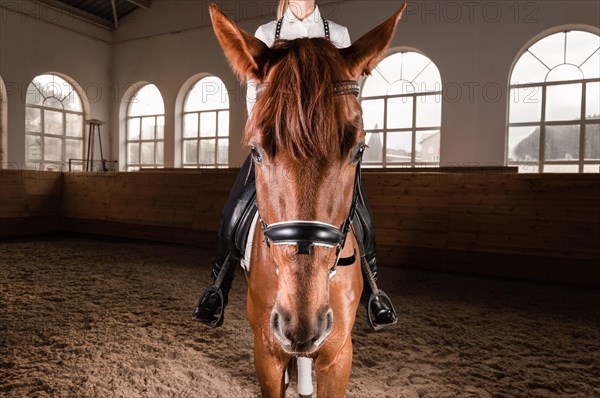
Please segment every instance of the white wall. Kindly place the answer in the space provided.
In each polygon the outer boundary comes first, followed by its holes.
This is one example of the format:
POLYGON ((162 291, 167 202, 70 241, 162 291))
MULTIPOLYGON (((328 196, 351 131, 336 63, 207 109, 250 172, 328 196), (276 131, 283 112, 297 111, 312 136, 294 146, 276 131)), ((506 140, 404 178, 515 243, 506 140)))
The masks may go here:
MULTIPOLYGON (((181 113, 185 92, 182 88, 194 83, 188 79, 200 74, 216 75, 222 79, 230 94, 230 167, 239 167, 247 155, 241 144, 246 115, 245 94, 230 69, 212 30, 206 1, 166 0, 154 0, 150 10, 125 19, 114 37, 114 82, 121 99, 127 101, 126 94, 132 85, 142 81, 155 84, 162 93, 165 105, 165 167, 181 166, 179 136, 181 132, 181 113), (179 130, 176 135, 176 125, 179 130)), ((230 11, 230 16, 241 21, 239 25, 253 33, 259 25, 270 19, 274 8, 274 2, 220 1, 222 8, 230 11)), ((112 153, 120 153, 120 165, 125 163, 125 140, 123 128, 118 140, 113 140, 112 153)), ((115 106, 112 123, 124 127, 126 106, 122 103, 115 106)))
MULTIPOLYGON (((40 22, 22 22, 21 16, 10 16, 2 21, 1 62, 0 73, 8 87, 10 82, 25 83, 37 74, 49 71, 59 71, 69 75, 83 85, 98 82, 107 89, 99 102, 90 105, 94 117, 110 121, 111 157, 116 159, 124 139, 117 132, 120 121, 121 100, 131 85, 143 81, 156 84, 166 101, 165 166, 179 166, 175 145, 175 126, 180 117, 176 110, 181 88, 191 77, 201 73, 214 74, 221 78, 231 92, 230 165, 235 167, 245 158, 245 152, 239 144, 245 121, 245 106, 243 92, 230 70, 211 29, 205 1, 173 0, 153 0, 150 10, 139 10, 122 20, 119 30, 106 41, 98 40, 104 33, 95 28, 94 32, 76 33, 40 22)), ((565 27, 577 27, 599 31, 600 3, 595 1, 425 1, 410 3, 392 44, 393 48, 413 47, 420 50, 438 65, 444 85, 441 164, 475 165, 504 164, 509 74, 515 58, 535 38, 565 27)), ((320 0, 322 12, 328 18, 347 26, 354 40, 389 16, 402 2, 393 0, 356 0, 332 1, 320 0)), ((257 26, 273 18, 275 1, 227 1, 217 2, 245 29, 253 33, 257 26)), ((10 159, 19 160, 24 157, 23 140, 24 111, 22 104, 15 110, 10 104, 20 99, 9 92, 9 141, 10 159)))
MULTIPOLYGON (((412 47, 418 49, 434 61, 440 70, 443 88, 441 150, 441 165, 504 165, 505 159, 506 131, 509 75, 516 57, 531 44, 534 37, 539 39, 545 33, 567 26, 593 29, 599 34, 600 2, 564 0, 560 1, 547 0, 543 1, 432 1, 410 2, 392 43, 392 48, 412 47)), ((374 26, 397 8, 402 1, 372 0, 337 2, 329 6, 334 19, 349 27, 353 41, 374 26)))
MULTIPOLYGON (((392 44, 392 48, 412 47, 420 50, 434 61, 440 70, 444 87, 441 160, 443 165, 503 165, 505 160, 508 80, 514 60, 533 38, 559 27, 584 25, 598 29, 599 2, 589 1, 436 1, 414 2, 409 5, 392 44)), ((224 59, 210 28, 204 1, 154 1, 151 11, 135 22, 122 27, 115 36, 115 79, 119 85, 138 80, 154 82, 163 92, 167 109, 172 108, 179 88, 188 77, 200 72, 212 73, 221 77, 229 88, 239 94, 239 88, 224 59)), ((348 27, 354 40, 385 19, 400 5, 402 1, 381 0, 320 1, 323 15, 348 27)), ((226 12, 252 34, 257 26, 273 18, 274 2, 229 2, 222 2, 226 12)), ((232 99, 231 151, 230 156, 233 165, 242 160, 244 155, 238 144, 244 122, 243 95, 232 99)), ((167 117, 167 125, 173 126, 173 115, 167 117)), ((173 127, 166 137, 174 135, 173 127)))

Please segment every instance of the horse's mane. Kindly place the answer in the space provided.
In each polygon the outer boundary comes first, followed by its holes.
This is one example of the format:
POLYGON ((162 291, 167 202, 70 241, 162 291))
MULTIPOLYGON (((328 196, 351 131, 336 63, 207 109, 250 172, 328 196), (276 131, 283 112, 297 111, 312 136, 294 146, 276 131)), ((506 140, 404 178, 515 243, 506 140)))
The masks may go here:
POLYGON ((325 38, 302 38, 290 41, 284 40, 277 41, 271 50, 272 55, 265 70, 272 69, 268 83, 258 99, 246 130, 245 139, 246 145, 259 134, 262 147, 272 159, 278 154, 284 154, 296 162, 305 160, 330 161, 339 158, 349 151, 354 141, 353 129, 346 128, 343 120, 339 117, 334 99, 334 86, 344 75, 344 61, 336 48, 325 38))

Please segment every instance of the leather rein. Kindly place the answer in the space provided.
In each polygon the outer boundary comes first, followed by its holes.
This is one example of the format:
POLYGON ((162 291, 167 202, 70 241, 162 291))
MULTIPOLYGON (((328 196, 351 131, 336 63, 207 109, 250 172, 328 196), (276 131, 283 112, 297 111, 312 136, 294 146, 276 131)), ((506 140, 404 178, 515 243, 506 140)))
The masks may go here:
MULTIPOLYGON (((349 266, 356 262, 357 254, 355 249, 352 256, 345 258, 340 258, 344 246, 355 215, 360 193, 361 175, 362 147, 357 162, 353 189, 352 202, 348 216, 340 227, 320 221, 295 220, 278 222, 268 225, 260 217, 260 221, 267 245, 297 245, 297 254, 304 255, 312 254, 314 246, 335 247, 336 251, 336 260, 330 271, 330 278, 336 275, 336 266, 349 266)), ((351 94, 357 96, 359 92, 359 85, 357 81, 341 81, 334 84, 334 95, 338 96, 351 94)), ((257 84, 257 95, 263 91, 268 83, 257 84)))

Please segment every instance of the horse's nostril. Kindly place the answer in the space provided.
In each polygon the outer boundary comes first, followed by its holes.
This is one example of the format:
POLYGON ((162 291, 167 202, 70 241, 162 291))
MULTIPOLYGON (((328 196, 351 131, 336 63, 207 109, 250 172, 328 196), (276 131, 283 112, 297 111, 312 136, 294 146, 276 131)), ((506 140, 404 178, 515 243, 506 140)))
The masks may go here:
POLYGON ((272 328, 275 330, 279 330, 279 320, 280 318, 278 313, 276 312, 274 312, 272 318, 272 328))
POLYGON ((274 335, 284 348, 292 352, 312 352, 324 343, 333 328, 333 312, 331 308, 326 305, 316 314, 316 318, 310 319, 305 319, 303 323, 294 318, 290 312, 280 307, 273 308, 271 317, 271 329, 274 335))
POLYGON ((326 315, 326 320, 325 331, 328 332, 332 329, 333 325, 333 311, 330 309, 329 309, 326 315))
POLYGON ((278 309, 274 309, 271 316, 271 329, 275 335, 283 344, 292 345, 294 341, 294 337, 293 330, 291 330, 289 326, 291 317, 286 311, 282 311, 278 309))

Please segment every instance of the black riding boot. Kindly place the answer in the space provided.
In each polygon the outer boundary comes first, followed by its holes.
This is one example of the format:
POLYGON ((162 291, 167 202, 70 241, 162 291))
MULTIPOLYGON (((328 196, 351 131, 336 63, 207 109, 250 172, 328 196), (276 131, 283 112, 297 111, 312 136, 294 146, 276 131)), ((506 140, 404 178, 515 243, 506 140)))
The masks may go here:
POLYGON ((234 277, 235 266, 239 263, 239 258, 233 255, 229 248, 229 240, 219 237, 217 244, 217 250, 211 273, 213 281, 213 285, 206 290, 202 295, 192 315, 193 320, 198 321, 212 327, 218 327, 222 325, 224 320, 224 310, 228 302, 228 295, 231 288, 234 277), (223 278, 220 284, 216 283, 222 269, 224 273, 223 278))
POLYGON ((383 328, 397 323, 398 317, 390 298, 383 290, 377 288, 376 284, 377 274, 377 267, 375 257, 371 258, 370 262, 366 256, 363 260, 367 263, 373 277, 373 283, 378 293, 375 293, 369 281, 370 276, 363 271, 364 285, 361 300, 364 304, 367 312, 369 324, 373 330, 377 331, 383 328))
POLYGON ((363 269, 363 273, 364 285, 361 300, 365 305, 368 317, 369 323, 372 329, 376 331, 393 324, 397 323, 397 314, 390 299, 385 292, 377 288, 376 283, 378 276, 376 257, 376 242, 374 229, 372 220, 372 216, 363 186, 361 184, 360 199, 357 208, 357 212, 363 231, 363 261, 365 261, 370 271, 363 269))
POLYGON ((192 319, 213 327, 218 327, 223 324, 225 307, 228 303, 228 296, 233 281, 235 268, 239 263, 241 254, 232 240, 240 223, 240 220, 248 207, 254 205, 255 197, 255 191, 254 174, 250 157, 248 157, 241 169, 232 188, 228 201, 222 212, 217 239, 215 258, 211 272, 213 283, 202 295, 192 315, 192 319))

